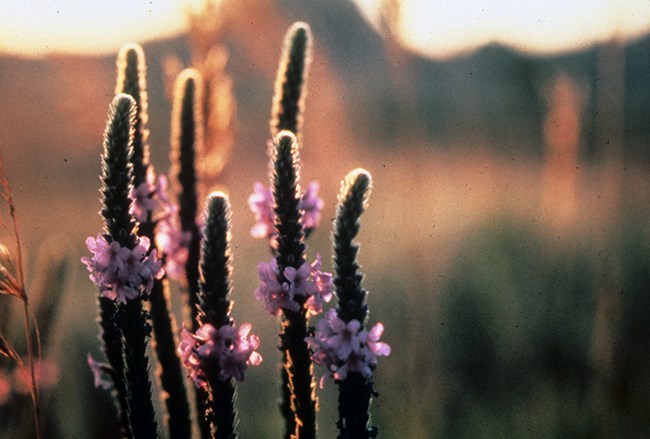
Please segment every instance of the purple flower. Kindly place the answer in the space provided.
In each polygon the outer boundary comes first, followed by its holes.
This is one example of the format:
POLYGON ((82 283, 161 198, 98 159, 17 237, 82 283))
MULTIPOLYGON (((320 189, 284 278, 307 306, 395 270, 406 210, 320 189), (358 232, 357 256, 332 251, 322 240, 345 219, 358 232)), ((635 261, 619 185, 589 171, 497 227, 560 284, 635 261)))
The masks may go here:
POLYGON ((219 379, 224 380, 232 377, 240 381, 244 380, 246 368, 250 364, 256 366, 260 364, 262 360, 262 356, 254 350, 259 347, 260 342, 258 337, 254 335, 249 335, 252 325, 247 323, 241 326, 237 332, 234 342, 226 346, 219 357, 219 364, 220 368, 219 375, 219 379))
POLYGON ((256 238, 262 238, 271 237, 274 232, 274 217, 273 206, 274 202, 271 188, 266 188, 261 182, 255 182, 253 193, 249 196, 248 201, 249 207, 254 214, 256 222, 251 231, 251 235, 256 238))
POLYGON ((333 378, 337 380, 345 380, 350 372, 360 373, 366 379, 371 378, 373 371, 377 364, 377 356, 386 356, 390 354, 390 348, 388 344, 378 341, 385 327, 379 322, 368 331, 361 329, 362 325, 359 321, 354 319, 346 323, 338 317, 334 309, 330 309, 322 320, 318 323, 316 332, 313 337, 307 337, 306 340, 312 352, 313 361, 317 364, 324 366, 326 370, 320 382, 321 388, 327 378, 333 378))
POLYGON ((134 299, 143 294, 148 294, 151 290, 154 278, 159 279, 163 274, 162 263, 158 260, 156 250, 147 255, 151 242, 145 237, 140 238, 135 248, 131 250, 114 241, 109 244, 105 237, 99 233, 96 239, 89 237, 86 241, 87 248, 93 253, 93 257, 85 257, 81 259, 91 274, 90 279, 98 286, 101 296, 124 303, 129 299, 134 299))
POLYGON ((137 186, 132 188, 130 193, 130 197, 133 201, 131 212, 139 222, 154 221, 158 220, 160 216, 164 216, 170 203, 167 192, 168 186, 167 178, 163 175, 156 177, 153 168, 149 167, 146 177, 146 180, 137 186))
POLYGON ((95 388, 102 388, 106 390, 112 389, 113 385, 112 381, 109 378, 109 372, 112 368, 108 364, 95 361, 89 353, 87 356, 87 362, 93 374, 95 388))
POLYGON ((257 268, 260 280, 259 286, 255 292, 255 296, 257 300, 264 300, 266 310, 273 315, 279 316, 281 312, 284 309, 296 312, 300 310, 300 305, 294 299, 293 293, 288 283, 280 284, 278 280, 279 274, 276 261, 271 259, 271 262, 263 262, 258 264, 257 268))
POLYGON ((309 296, 317 292, 317 285, 311 280, 312 268, 310 264, 305 262, 297 269, 289 266, 284 269, 284 277, 287 279, 292 296, 298 295, 303 296, 309 296))
MULTIPOLYGON (((256 222, 251 230, 251 235, 256 238, 273 238, 275 233, 274 226, 274 202, 272 189, 266 187, 261 183, 255 182, 253 193, 249 196, 248 203, 250 210, 254 213, 256 222)), ((301 211, 301 221, 304 227, 307 232, 315 228, 319 225, 321 217, 321 211, 324 205, 323 201, 318 195, 320 188, 319 182, 311 182, 304 193, 302 195, 298 206, 301 211)))
POLYGON ((314 181, 309 184, 306 191, 302 195, 299 205, 299 208, 302 212, 302 223, 307 231, 314 229, 319 225, 321 217, 321 211, 324 206, 324 202, 318 195, 320 188, 320 184, 314 181))
POLYGON ((201 343, 201 346, 197 348, 197 352, 201 358, 214 357, 218 357, 231 346, 235 344, 236 332, 235 328, 231 325, 224 325, 217 330, 212 324, 203 324, 197 331, 195 337, 201 343))
POLYGON ((259 338, 254 335, 249 335, 252 326, 246 322, 238 329, 231 325, 225 325, 217 329, 210 324, 203 324, 194 335, 184 327, 181 334, 181 341, 178 349, 183 365, 190 371, 190 376, 197 387, 207 388, 206 370, 218 370, 218 378, 225 381, 231 377, 243 382, 248 365, 258 366, 262 360, 261 355, 255 351, 259 346, 259 338))
POLYGON ((275 260, 260 263, 257 268, 260 280, 259 286, 255 292, 256 299, 264 301, 266 310, 273 315, 279 315, 283 309, 295 312, 300 311, 300 305, 295 299, 300 296, 305 298, 305 307, 310 316, 316 315, 322 312, 324 302, 329 302, 332 297, 332 282, 330 273, 320 271, 321 259, 318 255, 316 260, 311 265, 305 261, 298 269, 291 267, 285 267, 283 274, 284 282, 280 283, 280 274, 275 260))
POLYGON ((305 304, 308 311, 309 315, 314 316, 320 314, 323 310, 323 304, 330 302, 333 296, 332 273, 320 271, 321 263, 321 258, 318 254, 316 259, 311 265, 311 274, 316 287, 315 291, 310 295, 305 304))
POLYGON ((181 358, 182 365, 189 370, 189 376, 193 381, 197 387, 207 388, 207 384, 201 367, 201 361, 196 350, 198 343, 197 339, 194 336, 184 325, 181 332, 181 340, 179 344, 178 351, 181 358))
POLYGON ((178 207, 174 204, 170 203, 166 205, 166 214, 158 222, 156 234, 156 243, 165 256, 165 271, 170 278, 179 279, 183 277, 185 264, 187 260, 189 252, 188 248, 191 237, 190 231, 182 231, 178 215, 178 207))
POLYGON ((185 263, 188 256, 188 247, 191 236, 191 232, 182 232, 178 216, 179 207, 171 201, 168 192, 169 183, 165 175, 160 175, 156 178, 155 173, 152 168, 148 169, 146 181, 140 184, 137 188, 133 188, 130 195, 134 202, 132 206, 132 212, 138 221, 142 222, 150 220, 157 223, 155 240, 157 246, 165 256, 165 271, 170 278, 179 279, 183 276, 185 263))
POLYGON ((390 355, 391 350, 390 346, 386 343, 378 341, 383 333, 384 329, 383 324, 379 322, 372 327, 368 333, 367 340, 367 344, 369 348, 374 354, 376 356, 386 356, 390 355))

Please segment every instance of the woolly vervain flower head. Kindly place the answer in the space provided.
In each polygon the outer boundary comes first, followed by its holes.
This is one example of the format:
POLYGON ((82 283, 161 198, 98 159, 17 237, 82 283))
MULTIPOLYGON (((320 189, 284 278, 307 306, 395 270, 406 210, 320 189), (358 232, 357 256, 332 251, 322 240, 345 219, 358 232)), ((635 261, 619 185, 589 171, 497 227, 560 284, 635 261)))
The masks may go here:
POLYGON ((332 273, 321 271, 321 256, 318 254, 316 260, 310 265, 313 281, 316 288, 312 295, 310 295, 305 304, 308 311, 309 315, 314 316, 320 314, 323 310, 323 304, 331 301, 333 294, 332 273))
POLYGON ((301 220, 307 233, 318 226, 320 224, 321 212, 324 206, 324 202, 318 195, 320 188, 320 184, 314 181, 309 184, 307 188, 303 193, 299 204, 299 208, 302 212, 302 216, 301 220))
POLYGON ((391 350, 389 345, 379 341, 384 329, 382 324, 378 323, 368 331, 362 329, 361 322, 353 319, 346 323, 338 317, 334 309, 330 309, 322 320, 317 324, 317 330, 313 337, 307 337, 307 342, 313 353, 312 357, 315 363, 324 366, 326 370, 321 381, 321 387, 326 379, 331 377, 340 381, 345 380, 350 372, 360 373, 364 378, 368 379, 372 377, 372 372, 377 364, 377 356, 388 356, 391 350))
POLYGON ((254 190, 248 199, 248 205, 251 211, 254 213, 256 222, 251 231, 251 235, 255 238, 265 238, 273 236, 274 226, 273 201, 272 190, 264 186, 262 183, 256 182, 254 186, 254 190))
MULTIPOLYGON (((251 229, 251 235, 255 238, 272 238, 275 232, 274 227, 274 214, 273 207, 274 203, 272 189, 265 187, 261 182, 255 182, 253 191, 248 198, 248 205, 251 211, 254 213, 256 222, 251 229)), ((324 202, 318 195, 320 188, 320 184, 314 181, 310 183, 305 191, 303 192, 298 206, 301 212, 301 222, 305 229, 305 233, 307 234, 320 225, 321 213, 324 206, 324 202)))
POLYGON ((178 207, 174 204, 170 204, 167 209, 167 215, 162 218, 158 223, 156 237, 156 243, 165 257, 165 270, 168 276, 173 279, 180 279, 184 274, 184 269, 189 253, 189 245, 191 238, 191 232, 182 230, 178 216, 178 207))
POLYGON ((177 351, 180 356, 182 364, 189 372, 189 376, 197 387, 204 387, 207 385, 201 367, 201 363, 196 348, 198 343, 192 332, 183 326, 181 333, 181 338, 177 351))
POLYGON ((256 300, 263 300, 266 310, 273 315, 279 316, 284 309, 296 312, 300 309, 300 305, 294 299, 294 295, 288 283, 281 284, 278 280, 279 278, 279 272, 276 261, 274 259, 269 262, 261 262, 257 267, 260 283, 255 293, 256 300))
POLYGON ((134 299, 143 294, 148 294, 151 290, 154 278, 159 279, 163 274, 162 264, 159 260, 155 249, 147 256, 150 243, 146 237, 141 237, 135 247, 131 250, 127 247, 122 247, 116 240, 109 243, 103 235, 99 234, 96 239, 89 237, 86 241, 87 248, 93 253, 93 257, 83 257, 82 261, 90 273, 91 280, 98 286, 101 296, 124 303, 129 299, 134 299))
POLYGON ((239 329, 231 325, 225 325, 217 329, 210 324, 203 324, 194 335, 184 327, 181 334, 181 340, 178 350, 183 364, 189 371, 190 377, 197 387, 207 388, 207 375, 209 370, 218 370, 218 378, 223 381, 233 378, 243 382, 248 365, 258 366, 262 360, 261 355, 255 351, 259 346, 259 338, 254 335, 249 335, 252 326, 244 323, 239 329))
POLYGON ((223 380, 233 377, 239 381, 243 381, 245 376, 246 366, 249 364, 256 366, 260 364, 262 360, 262 356, 254 350, 260 346, 259 338, 255 335, 249 335, 252 325, 247 323, 238 328, 234 343, 227 344, 224 350, 219 357, 219 365, 220 367, 219 378, 223 380))
POLYGON ((256 299, 263 300, 267 311, 273 315, 279 315, 283 309, 295 312, 300 311, 300 305, 296 299, 301 296, 310 315, 316 315, 322 312, 323 303, 331 301, 332 295, 331 273, 320 271, 321 259, 319 255, 312 264, 305 262, 298 269, 291 267, 285 267, 281 277, 275 259, 268 262, 261 262, 257 267, 260 280, 259 286, 255 292, 256 299))
POLYGON ((155 221, 166 216, 169 209, 170 202, 167 193, 168 183, 166 178, 163 174, 157 177, 153 168, 149 167, 147 173, 146 180, 141 183, 137 187, 133 187, 129 195, 133 202, 131 212, 139 222, 155 221))
POLYGON ((283 273, 286 280, 292 296, 310 296, 317 292, 317 288, 311 277, 312 272, 310 263, 305 262, 297 269, 290 266, 285 268, 283 273))

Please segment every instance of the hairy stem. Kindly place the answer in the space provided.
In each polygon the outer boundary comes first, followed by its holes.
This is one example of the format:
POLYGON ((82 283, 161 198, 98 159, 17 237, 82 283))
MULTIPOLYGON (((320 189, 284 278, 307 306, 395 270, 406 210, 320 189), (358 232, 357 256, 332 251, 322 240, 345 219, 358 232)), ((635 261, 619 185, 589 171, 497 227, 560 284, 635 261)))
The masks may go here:
MULTIPOLYGON (((167 422, 171 439, 189 438, 191 434, 190 412, 181 364, 176 352, 176 323, 170 307, 168 283, 164 278, 155 280, 150 296, 150 309, 153 328, 155 336, 153 345, 160 365, 157 373, 163 391, 161 395, 167 412, 167 422)), ((146 77, 146 64, 142 48, 138 44, 129 43, 122 47, 117 59, 118 75, 116 92, 129 94, 137 103, 134 126, 133 150, 130 159, 133 169, 133 184, 136 188, 143 183, 147 185, 147 174, 154 171, 149 162, 148 127, 148 99, 146 77)), ((148 237, 151 243, 155 243, 155 233, 156 221, 148 211, 146 216, 140 224, 139 235, 148 237)))
MULTIPOLYGON (((196 223, 198 199, 197 188, 197 175, 195 161, 195 157, 201 148, 202 134, 201 92, 202 88, 200 75, 195 69, 185 69, 177 79, 173 105, 171 142, 172 146, 172 169, 170 173, 177 185, 180 221, 182 230, 190 233, 188 256, 185 266, 185 323, 195 333, 198 328, 198 302, 199 280, 200 236, 199 228, 196 223)), ((208 423, 201 414, 205 412, 205 402, 208 396, 202 388, 196 388, 196 405, 199 416, 198 421, 202 438, 210 438, 210 428, 208 423)))
MULTIPOLYGON (((299 209, 300 195, 299 181, 300 175, 300 167, 297 142, 294 134, 288 131, 282 131, 274 138, 273 161, 273 192, 275 203, 277 246, 276 261, 280 275, 278 280, 281 284, 287 282, 283 274, 285 267, 299 268, 305 261, 304 231, 300 219, 301 214, 299 209)), ((283 391, 284 396, 291 398, 288 402, 284 400, 285 408, 288 403, 294 419, 287 418, 287 435, 292 424, 293 430, 289 436, 293 438, 314 438, 316 429, 316 410, 317 402, 311 357, 305 338, 308 334, 308 325, 304 297, 298 296, 295 299, 301 307, 296 313, 285 309, 280 337, 284 360, 284 371, 289 392, 283 391)))
MULTIPOLYGON (((369 311, 365 302, 367 292, 361 285, 363 277, 357 258, 360 246, 353 241, 360 229, 360 218, 366 207, 368 197, 371 187, 371 175, 363 169, 356 169, 348 174, 342 183, 333 234, 335 275, 334 280, 335 291, 338 301, 337 314, 345 323, 355 320, 359 321, 362 329, 369 311)), ((365 378, 358 372, 350 372, 346 379, 338 382, 339 394, 338 402, 339 419, 337 423, 339 430, 338 439, 367 439, 377 437, 378 429, 370 425, 370 405, 374 393, 372 381, 365 378)))

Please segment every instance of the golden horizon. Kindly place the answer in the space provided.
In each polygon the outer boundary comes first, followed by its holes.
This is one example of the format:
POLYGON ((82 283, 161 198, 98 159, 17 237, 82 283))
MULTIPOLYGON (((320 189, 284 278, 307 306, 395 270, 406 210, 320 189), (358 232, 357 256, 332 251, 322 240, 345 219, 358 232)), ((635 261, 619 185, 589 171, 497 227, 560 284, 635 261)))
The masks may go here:
MULTIPOLYGON (((400 19, 393 24, 401 43, 412 50, 434 58, 443 58, 467 52, 490 43, 498 43, 530 53, 546 54, 578 50, 596 43, 614 38, 628 40, 650 33, 650 2, 631 0, 616 3, 605 0, 581 0, 567 3, 556 0, 533 0, 523 4, 516 0, 506 0, 496 3, 489 0, 440 0, 432 8, 430 0, 401 0, 400 19)), ((136 41, 140 43, 179 35, 187 31, 187 8, 196 7, 197 0, 114 0, 110 2, 83 2, 79 0, 54 0, 44 3, 40 0, 4 0, 0 5, 0 53, 36 57, 57 54, 80 54, 95 55, 114 54, 125 42, 136 41)), ((378 0, 353 0, 367 19, 377 27, 380 13, 378 0)))

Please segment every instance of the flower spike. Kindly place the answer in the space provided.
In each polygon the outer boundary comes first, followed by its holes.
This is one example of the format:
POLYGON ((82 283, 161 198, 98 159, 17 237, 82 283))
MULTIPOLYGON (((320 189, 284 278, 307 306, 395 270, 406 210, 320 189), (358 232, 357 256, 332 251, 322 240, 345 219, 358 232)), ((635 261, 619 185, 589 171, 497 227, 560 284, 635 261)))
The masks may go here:
POLYGON ((235 400, 235 392, 234 379, 243 382, 248 365, 258 365, 263 359, 255 350, 259 345, 259 337, 250 334, 251 324, 243 324, 238 329, 230 315, 232 304, 228 297, 231 290, 230 210, 228 199, 224 193, 215 192, 208 197, 205 210, 206 218, 201 248, 200 269, 200 282, 198 314, 199 328, 193 333, 183 327, 182 338, 178 351, 195 384, 206 396, 204 418, 209 422, 212 437, 221 438, 236 438, 237 413, 234 406, 235 400))
MULTIPOLYGON (((148 138, 148 99, 146 79, 146 64, 143 50, 138 44, 128 43, 121 48, 117 60, 118 75, 116 92, 130 94, 137 104, 134 127, 133 152, 131 158, 133 169, 133 187, 130 194, 133 201, 132 212, 139 223, 139 233, 151 241, 155 247, 157 241, 156 230, 170 223, 172 205, 169 201, 166 192, 166 180, 164 176, 156 177, 154 167, 150 164, 148 138)), ((168 280, 163 277, 154 280, 150 294, 151 318, 155 336, 154 346, 160 365, 156 370, 162 388, 161 397, 167 410, 166 418, 171 439, 187 437, 191 435, 190 413, 181 365, 176 353, 176 322, 170 308, 168 280)), ((166 268, 170 266, 173 259, 171 255, 166 254, 166 268)), ((157 252, 152 247, 149 252, 157 252)))
POLYGON ((104 219, 105 234, 86 241, 94 257, 82 259, 91 272, 91 279, 98 285, 100 292, 100 322, 106 355, 114 374, 114 383, 120 410, 120 425, 126 437, 157 437, 157 426, 151 396, 151 383, 148 376, 149 362, 146 350, 150 327, 142 302, 151 289, 154 277, 159 277, 162 273, 154 251, 148 256, 149 239, 136 236, 136 222, 131 213, 132 167, 130 161, 134 129, 135 101, 130 95, 118 94, 110 105, 109 120, 104 135, 104 143, 102 183, 103 207, 100 213, 104 219))
POLYGON ((324 319, 319 322, 317 330, 313 337, 308 337, 308 342, 313 351, 313 358, 315 362, 326 367, 325 379, 330 376, 336 380, 339 388, 339 438, 375 438, 379 430, 370 423, 370 405, 372 398, 376 393, 373 388, 372 376, 377 363, 377 357, 390 355, 390 347, 378 340, 383 331, 383 325, 378 323, 368 331, 364 327, 369 312, 365 302, 367 291, 360 286, 363 277, 357 260, 359 245, 353 241, 360 229, 360 217, 366 207, 372 181, 369 173, 362 169, 356 169, 348 174, 342 183, 333 235, 335 272, 334 283, 338 304, 337 310, 330 310, 324 319))
POLYGON ((295 22, 286 33, 280 64, 276 79, 272 111, 271 128, 271 134, 274 138, 281 130, 289 130, 299 137, 303 121, 302 115, 306 93, 305 86, 311 60, 311 31, 308 24, 301 22, 295 22))
MULTIPOLYGON (((187 237, 187 251, 184 268, 185 276, 183 284, 184 290, 184 324, 194 332, 198 330, 198 302, 199 280, 200 234, 196 221, 198 206, 198 185, 195 158, 201 155, 203 136, 202 92, 203 88, 201 75, 194 69, 184 69, 175 81, 175 91, 172 109, 171 158, 172 167, 170 177, 175 186, 178 195, 179 215, 182 236, 187 237)), ((208 395, 201 389, 196 390, 196 406, 199 413, 205 413, 204 403, 208 395)), ((209 425, 203 417, 199 417, 202 438, 210 436, 209 425)))

